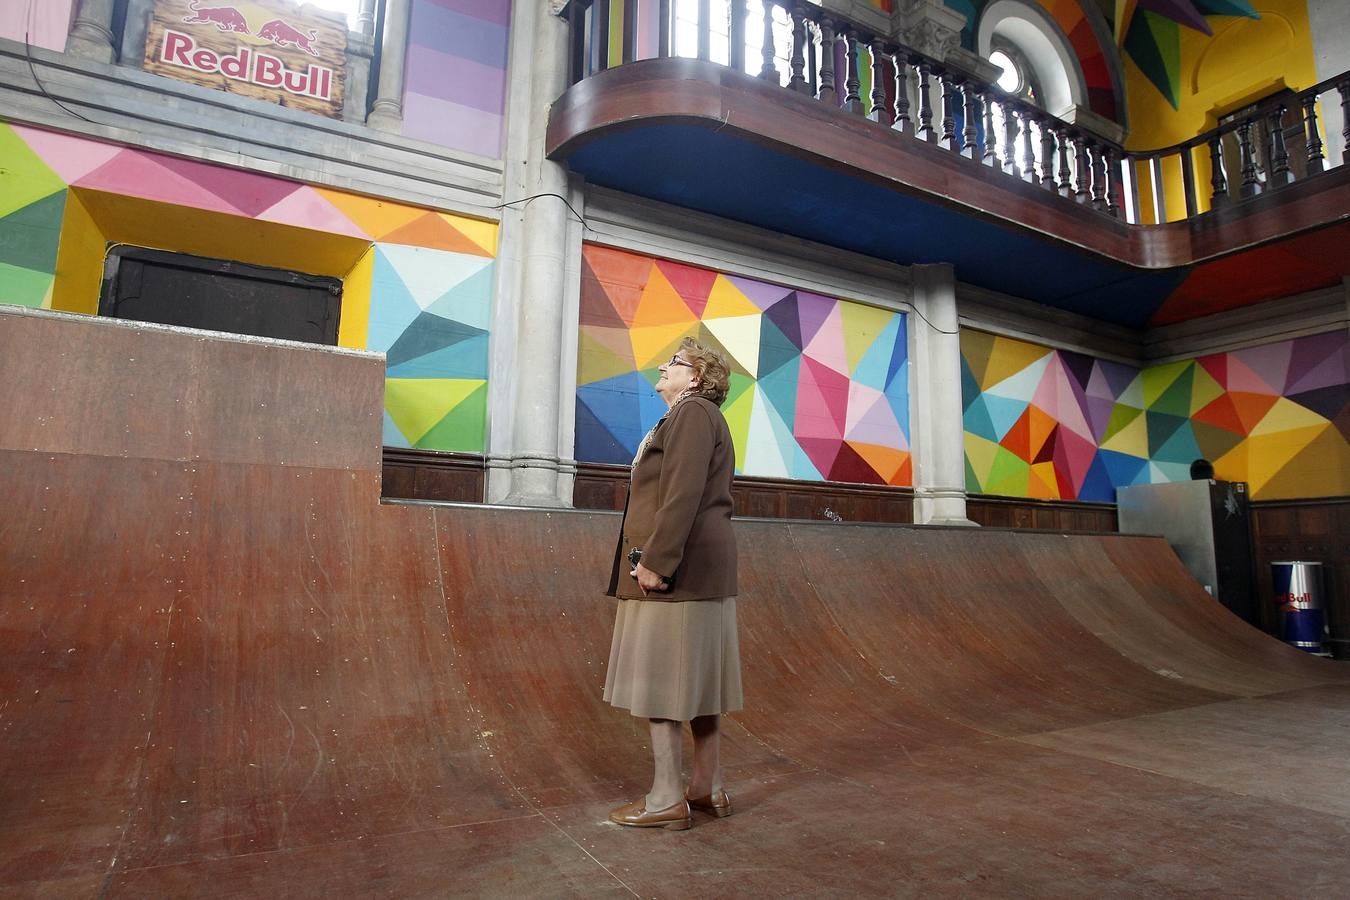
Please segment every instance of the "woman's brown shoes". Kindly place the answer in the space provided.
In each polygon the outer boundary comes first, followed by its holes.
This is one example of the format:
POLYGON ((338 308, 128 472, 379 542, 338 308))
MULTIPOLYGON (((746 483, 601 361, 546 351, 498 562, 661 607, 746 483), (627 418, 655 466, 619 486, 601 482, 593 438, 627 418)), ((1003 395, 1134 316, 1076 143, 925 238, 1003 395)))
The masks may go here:
POLYGON ((661 827, 673 830, 685 830, 691 828, 692 820, 689 801, 681 800, 664 810, 648 811, 645 807, 645 797, 610 811, 609 820, 621 825, 635 827, 661 827))
POLYGON ((725 817, 731 815, 733 811, 732 803, 728 794, 721 788, 709 795, 699 798, 688 797, 688 803, 690 807, 709 813, 717 817, 725 817))

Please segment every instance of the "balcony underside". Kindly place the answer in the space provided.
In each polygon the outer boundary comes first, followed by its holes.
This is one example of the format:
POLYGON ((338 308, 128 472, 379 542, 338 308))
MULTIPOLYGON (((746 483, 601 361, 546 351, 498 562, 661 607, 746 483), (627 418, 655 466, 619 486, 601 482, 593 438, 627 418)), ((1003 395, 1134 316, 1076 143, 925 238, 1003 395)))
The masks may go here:
POLYGON ((715 64, 683 58, 639 61, 592 76, 571 87, 552 108, 547 153, 596 184, 903 264, 951 262, 964 282, 1133 328, 1186 319, 1337 283, 1350 272, 1349 254, 1328 249, 1350 246, 1350 175, 1344 167, 1186 222, 1136 227, 950 151, 715 64))

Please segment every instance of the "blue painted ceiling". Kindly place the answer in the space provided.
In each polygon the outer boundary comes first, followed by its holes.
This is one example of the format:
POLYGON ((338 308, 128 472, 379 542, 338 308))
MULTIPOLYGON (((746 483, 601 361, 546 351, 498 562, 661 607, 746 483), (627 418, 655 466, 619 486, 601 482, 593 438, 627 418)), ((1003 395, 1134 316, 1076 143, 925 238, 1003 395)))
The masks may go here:
POLYGON ((566 156, 570 167, 593 183, 902 264, 951 263, 960 281, 1120 325, 1141 329, 1189 270, 1147 271, 1124 265, 1047 237, 887 188, 752 141, 734 133, 670 122, 632 125, 602 132, 566 156))

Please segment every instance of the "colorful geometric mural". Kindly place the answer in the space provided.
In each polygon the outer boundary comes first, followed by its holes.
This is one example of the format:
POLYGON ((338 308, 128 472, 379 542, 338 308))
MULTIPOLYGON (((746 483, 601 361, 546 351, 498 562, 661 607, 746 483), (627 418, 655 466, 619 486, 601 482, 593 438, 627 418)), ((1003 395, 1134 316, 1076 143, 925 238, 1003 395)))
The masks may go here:
POLYGON ((760 476, 897 485, 912 484, 908 420, 908 366, 906 321, 903 314, 707 269, 588 244, 583 250, 575 455, 579 461, 629 464, 643 435, 665 412, 665 404, 653 391, 660 365, 670 358, 686 335, 722 349, 732 366, 731 390, 722 408, 735 442, 738 473, 760 476))
POLYGON ((501 150, 511 7, 509 0, 413 0, 405 74, 402 133, 406 136, 489 157, 499 157, 501 150))
POLYGON ((1184 26, 1208 36, 1214 34, 1205 15, 1237 16, 1259 19, 1260 15, 1247 0, 1116 0, 1116 29, 1117 43, 1122 46, 1142 72, 1175 109, 1179 107, 1181 88, 1181 71, 1180 28, 1184 26))
POLYGON ((344 281, 338 344, 387 353, 385 441, 389 445, 476 452, 484 448, 489 315, 498 225, 436 211, 33 128, 0 125, 0 271, 0 302, 94 314, 97 310, 106 247, 120 243, 339 277, 344 281))
POLYGON ((1192 460, 1209 458, 1219 479, 1247 482, 1255 499, 1346 495, 1350 490, 1350 388, 1347 382, 1347 337, 1343 330, 1142 369, 967 329, 961 333, 967 485, 972 492, 1022 497, 1113 502, 1119 486, 1187 480, 1192 460))

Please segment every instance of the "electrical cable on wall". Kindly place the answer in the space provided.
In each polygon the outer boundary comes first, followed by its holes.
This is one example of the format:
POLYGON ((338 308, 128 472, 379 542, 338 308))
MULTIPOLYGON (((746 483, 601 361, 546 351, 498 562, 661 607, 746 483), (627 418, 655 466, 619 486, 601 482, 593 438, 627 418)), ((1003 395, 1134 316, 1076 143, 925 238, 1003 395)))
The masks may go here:
POLYGON ((29 0, 25 24, 24 44, 26 61, 33 79, 39 90, 45 97, 68 114, 91 124, 101 124, 68 107, 49 92, 37 74, 32 53, 31 36, 32 29, 35 24, 36 0, 29 0))

